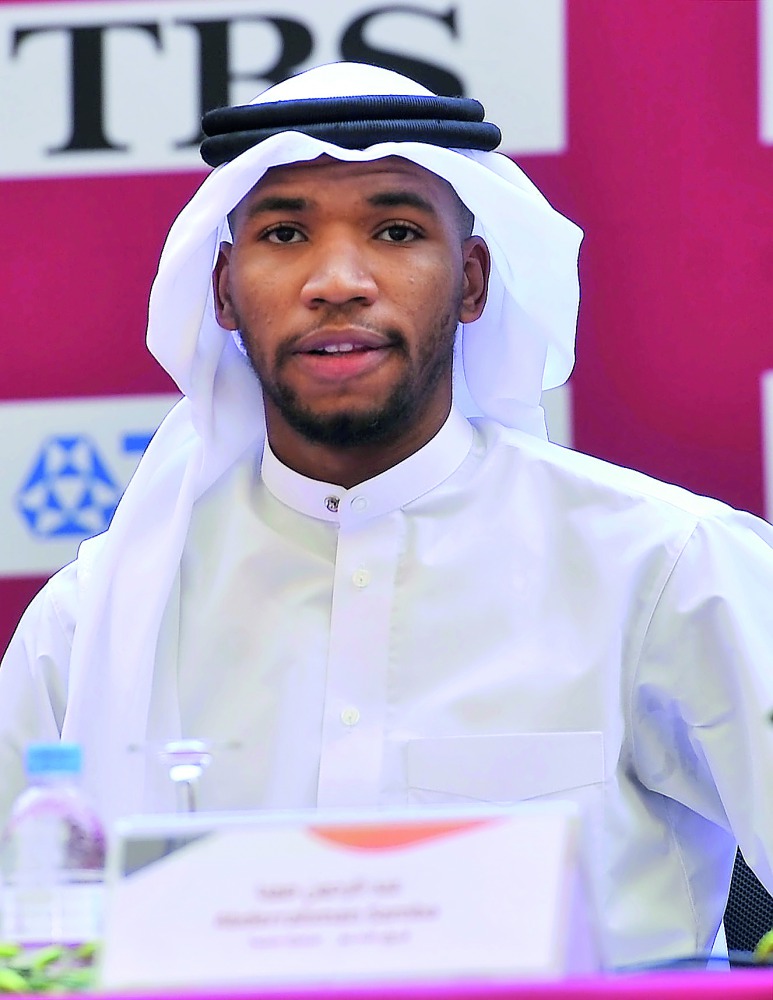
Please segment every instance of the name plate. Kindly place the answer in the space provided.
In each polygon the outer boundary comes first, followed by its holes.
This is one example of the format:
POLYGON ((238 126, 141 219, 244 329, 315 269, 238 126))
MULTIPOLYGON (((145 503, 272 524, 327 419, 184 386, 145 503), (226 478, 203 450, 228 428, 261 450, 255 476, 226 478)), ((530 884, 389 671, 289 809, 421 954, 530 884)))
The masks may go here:
POLYGON ((494 810, 457 812, 251 814, 145 817, 119 822, 112 847, 101 985, 104 989, 441 979, 515 978, 592 971, 598 963, 578 852, 579 818, 571 805, 549 803, 494 810))

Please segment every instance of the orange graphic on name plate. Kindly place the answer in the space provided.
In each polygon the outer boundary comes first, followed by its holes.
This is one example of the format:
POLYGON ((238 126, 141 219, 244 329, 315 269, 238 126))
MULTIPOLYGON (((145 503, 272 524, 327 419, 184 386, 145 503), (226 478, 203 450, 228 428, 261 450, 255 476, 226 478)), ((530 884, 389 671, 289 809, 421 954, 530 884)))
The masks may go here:
POLYGON ((307 828, 310 834, 320 839, 336 845, 364 850, 385 850, 413 845, 421 842, 463 832, 499 821, 491 818, 469 820, 447 820, 378 824, 360 824, 314 827, 307 828))

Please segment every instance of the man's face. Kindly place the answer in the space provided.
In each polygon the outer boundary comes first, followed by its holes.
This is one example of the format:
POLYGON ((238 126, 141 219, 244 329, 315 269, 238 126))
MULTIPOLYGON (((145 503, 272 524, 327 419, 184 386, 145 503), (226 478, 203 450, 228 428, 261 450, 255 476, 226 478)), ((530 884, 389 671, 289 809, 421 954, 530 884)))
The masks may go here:
POLYGON ((488 260, 483 242, 461 233, 460 204, 449 184, 416 164, 396 157, 362 163, 343 163, 326 157, 312 162, 272 168, 243 200, 232 217, 234 244, 223 245, 215 274, 215 296, 219 321, 226 329, 238 329, 263 389, 270 432, 280 424, 310 441, 342 447, 385 442, 433 425, 429 437, 441 425, 450 405, 452 351, 457 324, 478 318, 484 304, 488 260))

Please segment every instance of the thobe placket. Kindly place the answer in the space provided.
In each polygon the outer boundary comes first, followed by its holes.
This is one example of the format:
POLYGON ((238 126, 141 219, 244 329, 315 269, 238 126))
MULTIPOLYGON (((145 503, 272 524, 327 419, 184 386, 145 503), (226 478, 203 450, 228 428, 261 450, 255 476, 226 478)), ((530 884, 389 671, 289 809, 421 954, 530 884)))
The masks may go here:
POLYGON ((382 762, 392 603, 401 532, 401 513, 396 511, 376 519, 368 518, 368 497, 356 494, 342 501, 332 603, 318 791, 318 806, 373 805, 378 801, 382 762))

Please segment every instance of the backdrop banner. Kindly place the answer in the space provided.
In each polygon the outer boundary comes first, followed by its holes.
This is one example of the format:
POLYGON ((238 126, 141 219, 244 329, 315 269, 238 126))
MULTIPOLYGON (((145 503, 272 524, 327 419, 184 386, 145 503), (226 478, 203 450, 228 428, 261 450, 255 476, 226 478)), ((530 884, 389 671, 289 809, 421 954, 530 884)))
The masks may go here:
POLYGON ((475 96, 504 131, 504 144, 557 208, 584 228, 577 366, 569 386, 547 399, 549 430, 556 441, 773 517, 773 412, 771 315, 773 204, 773 2, 610 0, 567 3, 560 0, 418 0, 410 4, 338 0, 315 5, 303 0, 61 0, 0 0, 0 186, 8 241, 0 316, 0 652, 30 597, 48 575, 74 556, 81 538, 103 529, 153 429, 176 397, 175 388, 144 349, 147 298, 164 238, 173 219, 206 174, 197 151, 202 110, 248 100, 267 85, 313 65, 340 59, 371 62, 405 73, 441 93, 475 96))

